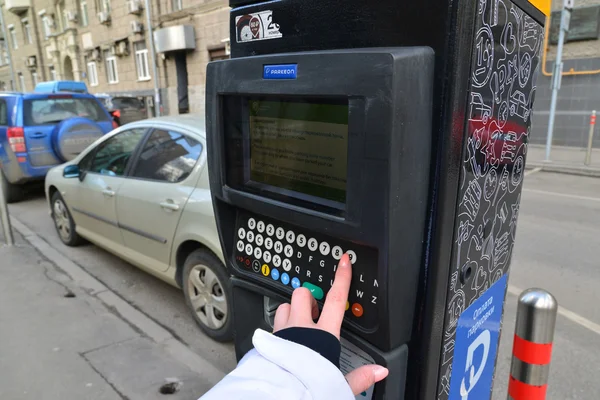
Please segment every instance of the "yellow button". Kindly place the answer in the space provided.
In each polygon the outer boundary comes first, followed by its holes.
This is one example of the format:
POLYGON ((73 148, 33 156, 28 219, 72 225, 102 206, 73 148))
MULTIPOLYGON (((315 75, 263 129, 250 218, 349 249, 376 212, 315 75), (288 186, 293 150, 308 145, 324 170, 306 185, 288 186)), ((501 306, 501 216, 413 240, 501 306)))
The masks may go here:
POLYGON ((350 304, 349 301, 347 301, 345 309, 346 311, 350 308, 350 304))
POLYGON ((268 265, 264 264, 263 266, 262 264, 262 270, 261 268, 262 274, 266 277, 268 277, 270 273, 270 269, 268 265))

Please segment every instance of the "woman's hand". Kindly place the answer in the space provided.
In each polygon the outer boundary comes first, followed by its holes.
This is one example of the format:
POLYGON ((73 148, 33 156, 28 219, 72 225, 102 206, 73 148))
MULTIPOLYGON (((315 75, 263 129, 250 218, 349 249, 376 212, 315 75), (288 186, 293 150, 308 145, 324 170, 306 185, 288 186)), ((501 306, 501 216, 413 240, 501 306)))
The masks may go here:
MULTIPOLYGON (((309 290, 305 288, 298 288, 293 292, 291 304, 281 304, 276 313, 274 323, 274 332, 293 327, 319 329, 330 333, 340 339, 341 327, 346 309, 352 276, 352 268, 348 255, 344 254, 339 263, 336 273, 334 283, 327 295, 320 318, 316 301, 309 290), (318 323, 313 321, 318 318, 318 323)), ((367 365, 358 368, 346 375, 346 379, 354 394, 357 395, 388 376, 388 369, 377 365, 367 365)))

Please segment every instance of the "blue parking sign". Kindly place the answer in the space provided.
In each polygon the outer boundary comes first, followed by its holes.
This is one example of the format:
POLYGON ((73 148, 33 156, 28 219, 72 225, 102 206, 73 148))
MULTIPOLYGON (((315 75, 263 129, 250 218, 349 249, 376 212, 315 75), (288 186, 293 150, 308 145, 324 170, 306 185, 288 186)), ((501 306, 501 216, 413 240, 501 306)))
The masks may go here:
POLYGON ((460 315, 457 326, 451 379, 449 400, 490 400, 491 394, 496 356, 497 352, 504 301, 507 282, 507 276, 505 275, 493 285, 460 315))

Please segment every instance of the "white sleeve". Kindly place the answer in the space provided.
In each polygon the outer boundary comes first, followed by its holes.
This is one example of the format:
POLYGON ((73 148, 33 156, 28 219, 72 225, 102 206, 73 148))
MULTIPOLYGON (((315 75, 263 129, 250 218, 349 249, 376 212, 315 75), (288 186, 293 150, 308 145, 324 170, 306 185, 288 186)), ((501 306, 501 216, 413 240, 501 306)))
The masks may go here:
POLYGON ((261 330, 257 330, 253 337, 254 348, 241 360, 236 369, 228 375, 212 389, 201 398, 201 400, 272 400, 351 400, 355 398, 341 371, 329 361, 316 352, 304 346, 286 340, 261 330))

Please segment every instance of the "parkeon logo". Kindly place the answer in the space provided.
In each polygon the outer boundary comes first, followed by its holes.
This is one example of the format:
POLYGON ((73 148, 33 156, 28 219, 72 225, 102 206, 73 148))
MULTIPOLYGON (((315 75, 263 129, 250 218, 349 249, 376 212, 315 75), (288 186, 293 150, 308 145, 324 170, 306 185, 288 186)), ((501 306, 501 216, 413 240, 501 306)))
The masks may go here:
POLYGON ((263 79, 297 79, 298 68, 297 64, 285 64, 281 65, 265 65, 263 72, 263 79))

